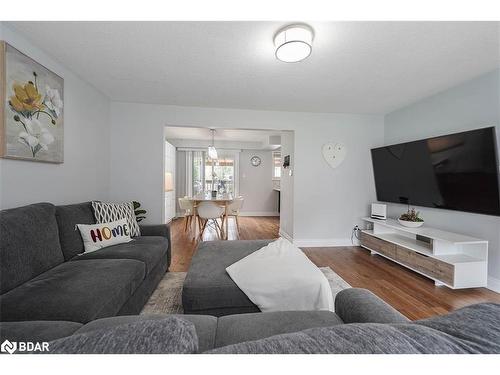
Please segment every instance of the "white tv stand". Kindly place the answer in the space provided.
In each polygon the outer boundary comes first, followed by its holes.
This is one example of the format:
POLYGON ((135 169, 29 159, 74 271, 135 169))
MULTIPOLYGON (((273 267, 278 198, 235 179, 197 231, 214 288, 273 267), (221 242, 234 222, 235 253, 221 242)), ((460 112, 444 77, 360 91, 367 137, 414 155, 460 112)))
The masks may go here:
POLYGON ((487 287, 488 241, 424 226, 420 228, 408 228, 401 225, 395 219, 380 220, 369 218, 363 218, 363 220, 373 225, 373 229, 362 231, 360 241, 362 247, 402 265, 435 281, 435 285, 445 285, 453 289, 477 287, 487 287))

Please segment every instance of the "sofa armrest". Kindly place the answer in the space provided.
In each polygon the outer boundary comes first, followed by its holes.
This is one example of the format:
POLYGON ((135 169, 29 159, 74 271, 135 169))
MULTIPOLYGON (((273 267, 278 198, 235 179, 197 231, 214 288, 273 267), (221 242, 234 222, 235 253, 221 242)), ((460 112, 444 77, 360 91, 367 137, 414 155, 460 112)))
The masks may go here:
POLYGON ((141 234, 141 236, 159 236, 166 237, 169 241, 170 243, 170 224, 155 224, 153 225, 139 225, 141 234))
POLYGON ((167 259, 168 266, 170 266, 171 260, 171 250, 172 246, 171 241, 170 224, 158 224, 154 225, 140 225, 141 236, 160 236, 164 237, 168 240, 167 259))
POLYGON ((405 323, 409 321, 407 318, 377 296, 368 290, 357 288, 349 288, 338 293, 335 299, 335 313, 346 323, 405 323))

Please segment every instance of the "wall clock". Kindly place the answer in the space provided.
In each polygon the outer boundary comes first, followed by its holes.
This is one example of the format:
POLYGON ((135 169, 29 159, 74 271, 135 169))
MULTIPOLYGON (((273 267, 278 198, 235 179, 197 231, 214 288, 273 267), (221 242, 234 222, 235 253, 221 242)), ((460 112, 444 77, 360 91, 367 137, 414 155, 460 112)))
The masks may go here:
POLYGON ((250 160, 252 166, 256 167, 260 165, 261 163, 261 158, 258 156, 253 156, 250 160))

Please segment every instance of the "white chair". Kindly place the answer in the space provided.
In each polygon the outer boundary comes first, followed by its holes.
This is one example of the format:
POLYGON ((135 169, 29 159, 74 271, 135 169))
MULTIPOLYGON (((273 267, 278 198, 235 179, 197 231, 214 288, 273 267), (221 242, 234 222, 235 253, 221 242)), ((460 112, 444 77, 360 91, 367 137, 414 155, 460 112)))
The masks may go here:
POLYGON ((187 231, 188 225, 191 226, 192 221, 194 213, 193 203, 194 202, 187 197, 183 197, 185 198, 178 198, 179 205, 180 209, 184 211, 185 222, 184 229, 185 233, 187 231))
POLYGON ((244 198, 240 196, 240 197, 234 199, 229 205, 227 211, 227 215, 229 216, 233 216, 235 219, 238 235, 240 234, 240 229, 238 217, 243 206, 244 198))
POLYGON ((198 204, 197 209, 197 213, 199 218, 203 221, 203 225, 200 231, 200 239, 202 239, 205 228, 206 229, 207 225, 212 227, 216 232, 219 239, 222 237, 222 231, 217 219, 221 218, 224 213, 224 208, 221 206, 213 202, 206 201, 198 204))

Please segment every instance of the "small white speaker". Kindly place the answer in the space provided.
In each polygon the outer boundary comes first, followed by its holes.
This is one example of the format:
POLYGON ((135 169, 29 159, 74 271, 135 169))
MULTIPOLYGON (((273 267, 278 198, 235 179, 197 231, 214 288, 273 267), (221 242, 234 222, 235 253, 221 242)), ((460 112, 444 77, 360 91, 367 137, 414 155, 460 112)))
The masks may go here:
POLYGON ((372 203, 371 206, 371 218, 376 219, 382 220, 386 220, 387 209, 387 205, 385 204, 372 203))

